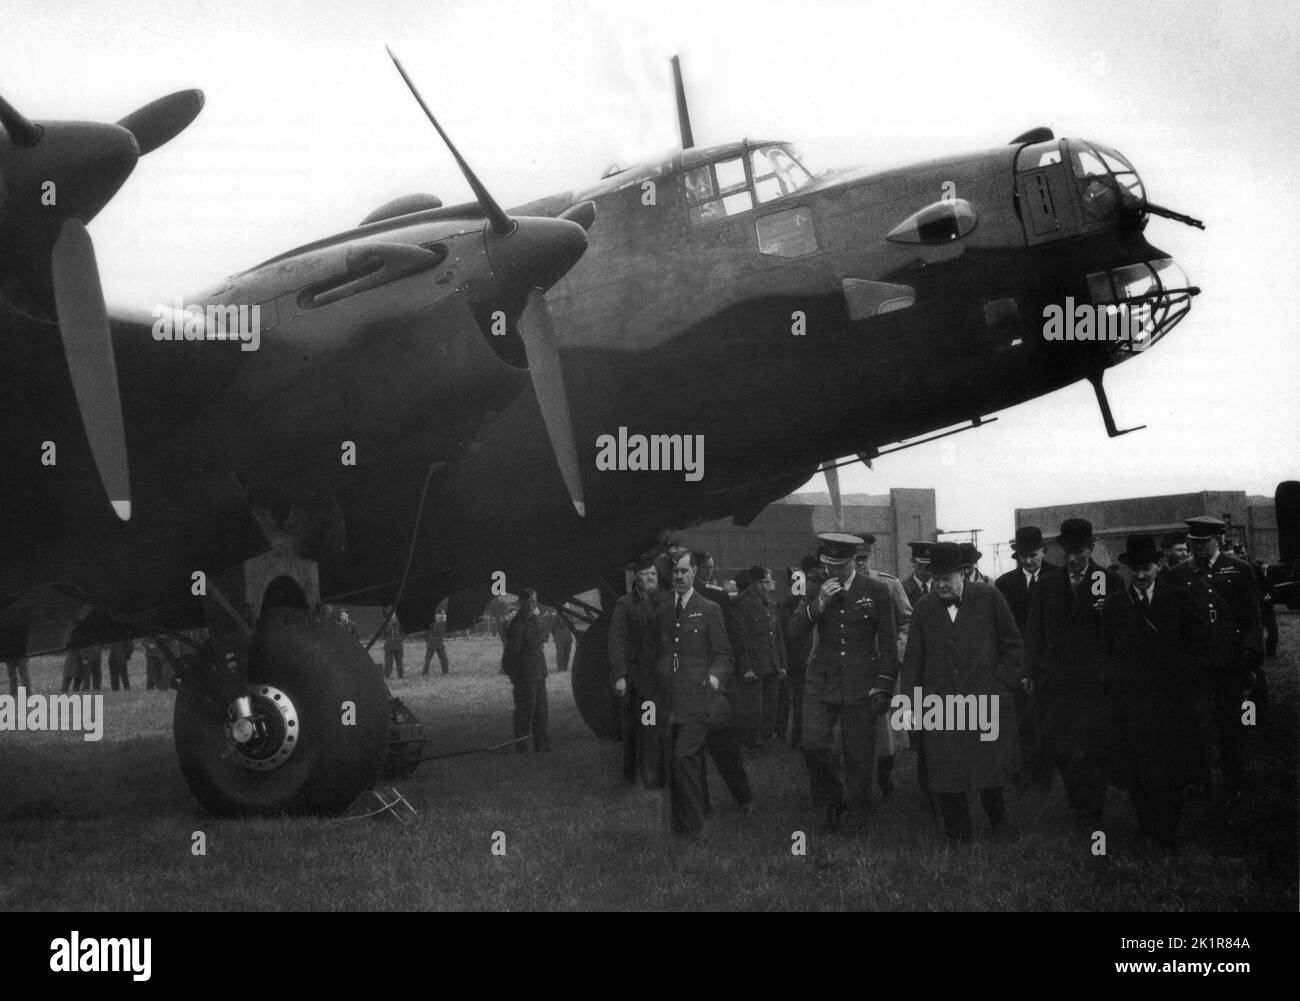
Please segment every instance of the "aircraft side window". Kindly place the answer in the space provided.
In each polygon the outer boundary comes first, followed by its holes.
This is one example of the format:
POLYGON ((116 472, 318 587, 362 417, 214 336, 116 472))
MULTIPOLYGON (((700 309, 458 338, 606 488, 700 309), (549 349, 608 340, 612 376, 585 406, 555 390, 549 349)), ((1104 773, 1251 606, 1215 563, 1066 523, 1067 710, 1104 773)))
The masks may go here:
POLYGON ((818 251, 818 246, 811 213, 807 207, 800 207, 762 216, 755 221, 760 254, 789 258, 801 257, 818 251))
POLYGON ((806 185, 812 179, 806 170, 796 162, 784 148, 773 146, 754 150, 751 154, 751 165, 757 201, 762 204, 792 193, 806 185))
POLYGON ((694 224, 704 223, 749 211, 753 206, 753 198, 748 186, 743 160, 740 156, 697 168, 686 173, 685 178, 690 221, 694 224))

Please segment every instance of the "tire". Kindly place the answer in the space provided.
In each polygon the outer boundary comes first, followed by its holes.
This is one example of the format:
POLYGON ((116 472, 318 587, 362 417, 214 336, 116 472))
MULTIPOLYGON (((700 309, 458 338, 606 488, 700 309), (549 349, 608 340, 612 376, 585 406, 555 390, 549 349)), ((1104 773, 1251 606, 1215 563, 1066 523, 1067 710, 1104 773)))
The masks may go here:
POLYGON ((617 702, 609 681, 608 638, 609 618, 602 616, 579 635, 571 671, 571 684, 575 702, 584 721, 598 736, 616 740, 621 736, 617 702))
MULTIPOLYGON (((175 704, 174 737, 181 770, 193 794, 210 813, 225 817, 300 814, 338 815, 362 792, 371 788, 380 774, 387 751, 390 724, 387 691, 380 669, 353 637, 333 623, 303 609, 275 608, 263 614, 250 651, 249 690, 257 698, 281 697, 293 706, 294 720, 283 727, 285 735, 295 731, 290 752, 278 766, 256 771, 244 763, 248 756, 231 752, 224 712, 192 691, 179 690, 175 704), (345 725, 345 701, 355 704, 354 722, 345 725)), ((277 746, 289 747, 287 735, 277 746)))

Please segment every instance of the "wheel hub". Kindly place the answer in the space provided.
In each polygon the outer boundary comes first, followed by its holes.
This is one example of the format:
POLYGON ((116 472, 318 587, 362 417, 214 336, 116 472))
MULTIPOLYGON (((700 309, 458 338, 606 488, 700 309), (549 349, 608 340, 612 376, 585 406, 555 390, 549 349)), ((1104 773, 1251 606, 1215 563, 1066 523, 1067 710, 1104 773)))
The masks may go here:
POLYGON ((284 691, 269 685, 255 685, 250 690, 251 715, 239 716, 233 703, 226 726, 226 733, 233 757, 247 769, 259 771, 271 771, 283 765, 295 752, 299 738, 299 716, 294 703, 284 691))

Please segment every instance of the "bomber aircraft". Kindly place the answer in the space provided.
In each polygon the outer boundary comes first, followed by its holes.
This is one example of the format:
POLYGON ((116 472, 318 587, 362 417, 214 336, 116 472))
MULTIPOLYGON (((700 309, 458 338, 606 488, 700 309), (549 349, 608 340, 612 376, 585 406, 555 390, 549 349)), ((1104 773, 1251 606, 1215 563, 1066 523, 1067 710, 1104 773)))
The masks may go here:
MULTIPOLYGON (((696 147, 675 58, 680 150, 505 211, 447 138, 399 63, 397 68, 465 174, 476 201, 447 207, 432 195, 408 195, 378 208, 352 229, 287 252, 163 309, 108 313, 87 226, 137 163, 192 124, 204 101, 197 90, 171 94, 113 124, 32 120, 0 100, 0 657, 43 652, 33 629, 53 595, 77 610, 67 646, 152 634, 180 637, 174 739, 184 778, 207 810, 228 815, 339 811, 373 783, 409 735, 367 653, 319 609, 321 601, 395 605, 403 621, 423 621, 450 596, 449 628, 458 628, 499 569, 557 606, 593 585, 615 590, 624 564, 669 530, 727 516, 743 524, 824 467, 834 492, 839 458, 861 461, 990 421, 992 413, 1087 379, 1095 388, 1106 432, 1119 435, 1102 386, 1105 371, 1155 343, 1186 315, 1197 289, 1145 233, 1152 215, 1201 225, 1150 201, 1133 162, 1105 144, 1036 128, 989 148, 891 170, 812 170, 789 141, 760 138, 696 147)), ((615 732, 598 619, 579 648, 572 681, 583 716, 598 732, 615 732)))

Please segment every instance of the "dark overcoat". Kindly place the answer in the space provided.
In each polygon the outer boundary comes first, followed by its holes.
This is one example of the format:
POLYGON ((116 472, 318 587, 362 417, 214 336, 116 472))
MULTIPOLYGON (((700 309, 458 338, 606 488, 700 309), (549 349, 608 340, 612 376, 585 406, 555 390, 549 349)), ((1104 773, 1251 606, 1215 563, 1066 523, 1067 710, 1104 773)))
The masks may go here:
POLYGON ((1002 757, 1014 731, 1014 700, 1011 693, 1020 680, 1022 643, 1006 600, 992 585, 966 582, 955 621, 951 620, 947 607, 934 591, 922 596, 914 606, 899 692, 913 702, 912 713, 921 713, 926 695, 997 698, 997 739, 982 740, 979 728, 912 731, 913 738, 920 734, 924 789, 932 793, 955 793, 1004 785, 1002 757), (915 689, 920 688, 922 705, 915 704, 915 689))
POLYGON ((1131 791, 1158 785, 1176 789, 1210 782, 1205 739, 1198 726, 1194 705, 1196 686, 1193 667, 1194 654, 1208 639, 1205 627, 1185 594, 1162 580, 1157 580, 1149 607, 1144 611, 1127 588, 1109 596, 1102 613, 1100 655, 1109 690, 1106 743, 1111 783, 1131 791))
POLYGON ((1105 701, 1100 660, 1100 602, 1124 588, 1122 579, 1090 560, 1077 591, 1072 590, 1068 570, 1062 567, 1041 576, 1032 596, 1024 640, 1025 676, 1033 680, 1036 726, 1041 754, 1100 754, 1104 744, 1105 701))

